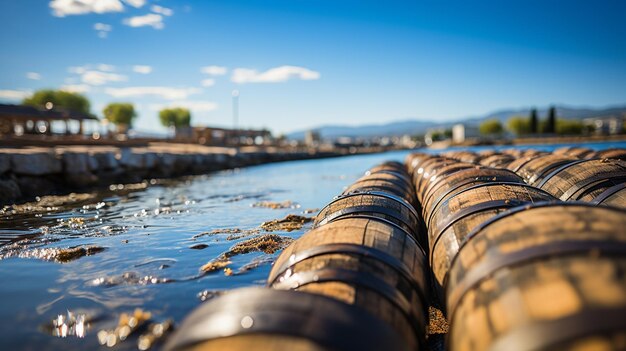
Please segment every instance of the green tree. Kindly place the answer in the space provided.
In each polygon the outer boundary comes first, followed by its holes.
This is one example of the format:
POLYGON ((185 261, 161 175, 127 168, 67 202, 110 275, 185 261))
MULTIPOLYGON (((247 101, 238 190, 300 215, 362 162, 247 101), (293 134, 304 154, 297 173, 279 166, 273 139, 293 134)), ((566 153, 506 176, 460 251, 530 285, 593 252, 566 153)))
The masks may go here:
POLYGON ((585 129, 582 122, 577 120, 558 120, 556 124, 556 133, 562 135, 581 135, 585 129))
POLYGON ((532 108, 530 114, 530 133, 535 134, 537 134, 539 131, 539 126, 538 121, 537 110, 534 108, 532 108))
POLYGON ((39 108, 58 108, 86 114, 90 114, 90 102, 86 97, 80 94, 59 90, 44 89, 36 91, 32 96, 24 99, 22 103, 25 105, 33 106, 39 108), (51 102, 52 106, 49 105, 51 102))
POLYGON ((550 134, 554 134, 556 131, 556 124, 557 120, 556 111, 555 107, 550 107, 549 112, 548 110, 548 115, 545 126, 543 131, 546 133, 550 134))
POLYGON ((103 109, 103 113, 106 119, 111 122, 115 124, 124 128, 132 126, 132 121, 136 116, 133 104, 129 103, 110 103, 103 109))
POLYGON ((167 127, 172 126, 177 128, 184 127, 189 127, 191 119, 191 115, 189 110, 185 108, 168 108, 160 111, 159 113, 159 117, 162 125, 167 127))
POLYGON ((492 120, 487 120, 482 123, 479 127, 479 132, 484 135, 494 135, 502 133, 503 129, 503 127, 500 121, 496 119, 490 119, 492 120))
POLYGON ((530 122, 528 118, 519 116, 515 116, 508 119, 507 124, 507 128, 512 132, 519 136, 524 135, 530 133, 530 122))

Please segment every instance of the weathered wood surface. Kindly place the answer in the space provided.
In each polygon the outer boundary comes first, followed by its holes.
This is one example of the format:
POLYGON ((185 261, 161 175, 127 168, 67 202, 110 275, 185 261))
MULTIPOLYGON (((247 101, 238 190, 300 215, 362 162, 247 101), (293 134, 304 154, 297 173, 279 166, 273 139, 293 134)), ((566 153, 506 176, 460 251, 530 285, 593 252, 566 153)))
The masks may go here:
POLYGON ((596 157, 595 151, 591 149, 583 147, 564 147, 553 150, 553 154, 573 157, 581 159, 584 158, 596 157))
POLYGON ((606 158, 613 159, 617 159, 621 160, 626 161, 626 149, 613 148, 611 149, 607 149, 599 151, 597 151, 592 155, 591 155, 586 158, 597 158, 602 159, 606 158))
POLYGON ((613 186, 626 182, 626 161, 607 159, 593 159, 591 160, 581 160, 567 164, 556 169, 542 180, 537 186, 555 196, 563 201, 591 201, 605 190, 613 186))
POLYGON ((605 190, 593 199, 592 203, 605 206, 610 206, 622 208, 626 209, 626 182, 613 186, 605 190))
POLYGON ((416 202, 417 202, 414 190, 411 184, 406 182, 406 180, 394 174, 388 173, 382 173, 380 172, 367 175, 361 178, 347 188, 343 194, 347 194, 358 191, 364 192, 371 191, 379 191, 388 192, 396 196, 403 198, 415 206, 416 202))
POLYGON ((476 350, 622 350, 626 344, 626 317, 626 229, 626 211, 580 204, 557 204, 523 208, 501 216, 485 224, 463 243, 450 269, 447 284, 447 310, 450 320, 449 349, 469 351, 476 350))
POLYGON ((484 158, 480 160, 480 164, 488 167, 499 168, 505 168, 512 162, 517 159, 514 156, 506 154, 495 154, 484 158))
POLYGON ((508 169, 518 174, 525 182, 534 186, 541 182, 545 177, 557 168, 577 160, 576 157, 551 154, 541 155, 519 159, 509 164, 507 168, 508 169))
POLYGON ((430 263, 435 278, 440 287, 444 287, 448 270, 452 261, 457 254, 459 248, 472 230, 487 220, 502 212, 515 207, 533 203, 554 200, 552 196, 541 190, 522 183, 483 183, 463 190, 450 197, 434 210, 428 228, 428 234, 430 249, 430 263))
POLYGON ((412 348, 424 342, 424 335, 427 322, 427 314, 429 289, 426 256, 424 252, 410 234, 396 226, 375 219, 361 218, 348 218, 335 221, 315 229, 305 234, 284 250, 275 263, 268 279, 268 283, 271 287, 281 289, 292 289, 329 296, 349 304, 358 306, 390 324, 401 333, 412 348), (389 255, 392 259, 386 260, 389 255))
POLYGON ((364 311, 344 303, 317 294, 256 288, 245 288, 232 291, 205 303, 189 315, 163 348, 168 351, 176 351, 271 350, 321 351, 362 349, 374 351, 389 348, 407 351, 416 349, 408 346, 393 328, 364 311))

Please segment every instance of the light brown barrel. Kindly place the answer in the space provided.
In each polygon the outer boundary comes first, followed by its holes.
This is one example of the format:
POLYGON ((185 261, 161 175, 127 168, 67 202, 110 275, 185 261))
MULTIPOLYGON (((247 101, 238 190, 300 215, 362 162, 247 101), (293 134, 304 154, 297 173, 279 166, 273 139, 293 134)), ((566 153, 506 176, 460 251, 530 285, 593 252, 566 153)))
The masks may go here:
POLYGON ((361 178, 347 188, 343 193, 346 194, 357 191, 363 192, 372 191, 376 191, 387 192, 402 198, 409 202, 415 206, 416 202, 417 202, 414 190, 411 184, 406 182, 406 180, 398 175, 386 172, 380 172, 367 175, 361 178))
POLYGON ((405 168, 404 164, 401 163, 396 161, 387 161, 374 167, 369 170, 370 172, 374 173, 378 171, 385 170, 400 172, 405 172, 405 168))
POLYGON ((594 199, 592 202, 594 204, 600 205, 617 207, 626 209, 626 182, 619 184, 615 185, 605 190, 596 197, 594 199))
POLYGON ((475 163, 477 163, 482 157, 479 155, 473 152, 462 150, 454 150, 456 151, 451 151, 441 154, 444 156, 455 159, 462 162, 475 163))
POLYGON ((422 205, 427 198, 427 195, 431 189, 441 182, 446 182, 449 176, 457 172, 464 170, 481 168, 480 166, 468 163, 458 161, 453 163, 452 163, 438 167, 432 171, 433 173, 428 179, 424 180, 416 190, 419 194, 418 197, 422 205))
POLYGON ((552 154, 545 155, 541 155, 524 159, 522 163, 516 164, 517 161, 509 165, 514 169, 509 168, 519 175, 527 183, 534 186, 543 180, 550 173, 557 168, 577 160, 575 157, 552 154))
POLYGON ((427 320, 428 294, 429 288, 426 255, 419 245, 408 232, 391 223, 382 221, 378 218, 356 217, 338 220, 315 229, 305 234, 283 251, 274 265, 268 279, 268 286, 277 289, 292 289, 329 296, 346 303, 360 307, 383 320, 396 329, 413 349, 423 344, 427 320))
POLYGON ((424 245, 426 238, 423 223, 421 216, 413 206, 405 200, 401 198, 388 193, 371 191, 364 193, 354 193, 339 196, 319 211, 314 222, 314 227, 318 227, 336 220, 342 218, 366 215, 381 218, 389 221, 397 225, 413 235, 418 241, 424 245))
POLYGON ((432 157, 433 157, 433 155, 424 153, 412 153, 407 156, 404 163, 407 171, 412 178, 415 172, 418 168, 421 162, 432 157))
POLYGON ((602 159, 606 158, 613 159, 617 159, 621 160, 626 161, 626 149, 620 148, 610 148, 612 149, 607 149, 599 151, 596 151, 595 154, 589 155, 593 157, 586 156, 588 157, 585 158, 598 158, 602 159))
POLYGON ((581 158, 594 157, 595 153, 594 150, 588 148, 582 147, 563 147, 561 148, 555 149, 553 153, 557 155, 571 156, 572 157, 581 158))
POLYGON ((414 178, 414 186, 418 201, 423 201, 424 192, 427 186, 435 179, 442 178, 443 174, 448 174, 456 169, 475 167, 472 163, 463 162, 448 158, 432 158, 432 159, 425 161, 414 178))
POLYGON ((382 321, 359 308, 321 295, 292 291, 275 290, 264 288, 245 288, 230 291, 223 295, 204 303, 186 318, 164 347, 165 351, 217 351, 230 350, 237 351, 260 350, 266 351, 281 350, 308 351, 364 350, 378 351, 384 349, 414 350, 407 345, 395 330, 382 321))
POLYGON ((431 217, 441 203, 445 202, 448 198, 465 189, 479 184, 504 182, 524 184, 523 180, 516 174, 508 170, 491 168, 477 167, 469 169, 465 169, 448 175, 428 190, 423 201, 423 211, 426 225, 429 226, 431 217))
POLYGON ((523 183, 482 183, 456 193, 444 201, 434 211, 430 218, 430 224, 428 228, 428 233, 430 249, 430 263, 439 288, 444 286, 450 264, 456 255, 459 247, 473 229, 485 221, 508 209, 533 203, 554 200, 556 200, 546 192, 523 183))
POLYGON ((449 349, 469 351, 488 350, 623 350, 626 346, 626 255, 626 211, 577 203, 557 203, 519 209, 503 214, 484 224, 470 235, 462 245, 451 267, 447 287, 448 314, 451 324, 449 336, 449 349))
POLYGON ((566 164, 556 169, 544 178, 537 186, 555 196, 563 201, 573 201, 577 200, 586 201, 593 201, 594 198, 610 187, 626 182, 626 162, 621 160, 597 159, 591 160, 581 160, 566 164))
MULTIPOLYGON (((420 185, 424 177, 430 176, 426 173, 431 169, 433 165, 437 165, 442 163, 446 164, 457 163, 458 161, 450 158, 438 156, 433 156, 427 159, 423 159, 415 169, 413 169, 412 178, 412 182, 416 190, 416 194, 420 192, 420 185)), ((418 195, 418 200, 420 199, 418 195)))
POLYGON ((505 154, 494 154, 496 155, 487 156, 480 160, 479 164, 489 167, 498 168, 505 168, 512 162, 517 159, 511 155, 505 154))

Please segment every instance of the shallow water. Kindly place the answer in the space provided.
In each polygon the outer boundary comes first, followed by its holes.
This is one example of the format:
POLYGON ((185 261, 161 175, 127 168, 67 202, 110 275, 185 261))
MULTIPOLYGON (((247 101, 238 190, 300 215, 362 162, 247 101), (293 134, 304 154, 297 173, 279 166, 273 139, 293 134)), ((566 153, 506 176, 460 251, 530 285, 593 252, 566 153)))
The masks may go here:
MULTIPOLYGON (((244 230, 258 229, 261 223, 293 214, 312 216, 305 210, 321 208, 370 167, 387 160, 402 160, 409 151, 380 154, 270 164, 194 177, 148 186, 145 190, 127 193, 111 191, 76 205, 37 214, 4 215, 0 224, 0 239, 19 236, 27 239, 0 247, 0 275, 3 283, 0 287, 0 350, 69 350, 107 348, 99 345, 96 335, 99 330, 115 328, 120 313, 140 308, 151 312, 153 321, 172 319, 177 322, 202 302, 199 295, 210 296, 212 292, 253 285, 263 285, 271 267, 271 262, 279 253, 254 252, 231 257, 232 276, 222 270, 200 275, 200 267, 226 252, 237 243, 247 238, 228 240, 229 234, 199 235, 213 230, 238 228, 244 230), (46 249, 75 247, 81 245, 103 246, 104 251, 63 263, 45 259, 46 249), (57 330, 56 334, 68 333, 66 337, 55 336, 51 321, 69 312, 87 318, 84 330, 57 330), (291 201, 290 207, 275 209, 253 206, 263 201, 279 202, 291 201), (191 249, 198 244, 208 245, 203 249, 191 249)), ((130 337, 115 350, 137 350, 137 337, 130 337)), ((626 142, 584 144, 591 148, 626 147, 626 142)), ((289 232, 272 232, 296 239, 309 228, 309 223, 301 229, 289 232)), ((532 146, 539 149, 550 150, 556 146, 532 146)))

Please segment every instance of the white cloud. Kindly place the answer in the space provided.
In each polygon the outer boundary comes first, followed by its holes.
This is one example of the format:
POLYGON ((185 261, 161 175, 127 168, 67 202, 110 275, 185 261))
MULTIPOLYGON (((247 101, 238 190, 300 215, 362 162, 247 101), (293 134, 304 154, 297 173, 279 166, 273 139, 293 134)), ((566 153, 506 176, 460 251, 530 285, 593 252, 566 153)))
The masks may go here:
POLYGON ((254 69, 240 68, 234 69, 230 80, 235 83, 275 83, 287 81, 291 79, 310 80, 316 80, 320 78, 320 73, 303 67, 291 66, 284 65, 286 66, 275 67, 264 72, 260 72, 254 69))
POLYGON ((12 101, 21 100, 25 98, 29 97, 32 95, 32 91, 26 90, 0 90, 0 99, 4 100, 8 100, 12 101))
POLYGON ((62 85, 59 89, 67 92, 78 93, 84 93, 89 92, 92 88, 88 85, 84 84, 69 84, 65 85, 62 85))
POLYGON ((152 110, 158 111, 165 108, 172 108, 179 107, 186 108, 192 111, 197 113, 202 112, 208 112, 216 110, 219 107, 216 103, 208 101, 190 100, 182 100, 178 101, 174 101, 166 104, 153 104, 148 107, 152 110))
POLYGON ((107 72, 111 72, 115 71, 115 66, 106 64, 99 64, 98 66, 97 64, 97 69, 101 71, 107 72))
POLYGON ((142 87, 109 88, 105 89, 105 93, 111 96, 118 98, 137 97, 154 96, 169 100, 186 100, 191 95, 200 93, 202 90, 195 88, 177 88, 153 86, 146 86, 142 87))
POLYGON ((124 10, 124 7, 120 0, 51 0, 49 6, 52 10, 54 16, 63 17, 70 15, 79 15, 91 13, 97 13, 99 14, 111 12, 120 12, 124 10))
POLYGON ((74 66, 68 67, 68 72, 70 73, 77 74, 81 75, 90 70, 97 70, 107 72, 111 72, 115 71, 115 66, 107 64, 101 64, 103 63, 96 65, 89 64, 81 66, 74 66))
POLYGON ((134 7, 139 8, 145 5, 146 4, 146 0, 124 0, 124 2, 134 7))
POLYGON ((209 78, 208 78, 201 81, 202 86, 207 87, 209 87, 215 85, 215 79, 209 78))
POLYGON ((133 27, 151 26, 155 29, 163 29, 164 27, 163 20, 163 16, 156 14, 146 14, 146 15, 127 18, 122 22, 126 25, 133 27))
POLYGON ((151 11, 155 13, 160 14, 166 16, 172 16, 173 14, 173 10, 169 8, 167 8, 157 5, 152 5, 151 7, 151 11))
POLYGON ((101 38, 105 38, 107 37, 109 32, 112 31, 112 26, 108 24, 100 23, 95 23, 93 27, 93 29, 97 31, 98 36, 101 38))
POLYGON ((105 84, 109 82, 120 82, 127 81, 127 77, 123 75, 92 70, 88 70, 82 74, 81 79, 82 82, 91 85, 101 85, 105 84))
POLYGON ((136 65, 134 66, 133 67, 133 71, 137 73, 144 74, 148 74, 152 72, 152 67, 147 65, 136 65))
POLYGON ((222 66, 217 66, 213 65, 211 66, 206 66, 201 68, 201 72, 206 74, 218 76, 216 75, 225 75, 227 72, 227 68, 222 66))
POLYGON ((31 80, 40 80, 42 78, 40 74, 36 72, 27 72, 26 75, 27 78, 31 80))

